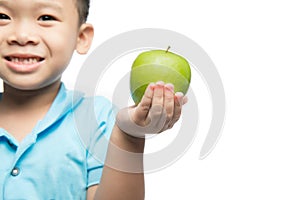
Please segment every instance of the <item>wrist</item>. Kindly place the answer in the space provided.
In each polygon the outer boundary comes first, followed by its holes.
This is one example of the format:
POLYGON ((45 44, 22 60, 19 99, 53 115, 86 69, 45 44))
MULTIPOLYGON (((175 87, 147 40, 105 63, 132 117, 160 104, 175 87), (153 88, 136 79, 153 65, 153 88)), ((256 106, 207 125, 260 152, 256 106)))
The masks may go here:
POLYGON ((137 137, 131 135, 125 132, 116 125, 115 125, 113 133, 111 137, 112 142, 117 145, 124 150, 136 153, 143 153, 144 151, 145 142, 145 138, 137 137))

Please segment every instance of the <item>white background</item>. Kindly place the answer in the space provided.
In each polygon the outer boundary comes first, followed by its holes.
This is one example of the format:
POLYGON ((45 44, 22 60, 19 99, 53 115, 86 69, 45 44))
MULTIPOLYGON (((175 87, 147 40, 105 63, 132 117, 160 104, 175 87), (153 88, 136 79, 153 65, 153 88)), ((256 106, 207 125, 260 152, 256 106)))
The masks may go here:
MULTIPOLYGON (((208 128, 211 115, 211 106, 208 92, 200 76, 194 75, 192 81, 192 87, 197 87, 200 92, 198 96, 201 115, 197 137, 187 152, 175 164, 156 172, 146 174, 146 200, 184 199, 195 200, 201 199, 210 200, 230 199, 231 200, 300 199, 300 130, 299 126, 300 112, 300 78, 300 55, 300 6, 297 0, 254 0, 250 1, 242 0, 212 0, 208 1, 198 0, 154 0, 150 1, 134 0, 125 1, 119 0, 102 1, 98 0, 92 0, 89 21, 94 24, 96 33, 92 50, 106 40, 120 33, 140 28, 160 28, 172 30, 183 34, 196 42, 206 51, 217 67, 225 88, 226 98, 226 119, 221 138, 212 153, 202 161, 198 159, 202 143, 208 128)), ((75 83, 76 77, 82 63, 87 57, 75 55, 63 78, 69 88, 75 83)), ((103 82, 117 80, 113 77, 123 76, 130 68, 131 61, 136 55, 132 54, 117 61, 115 65, 118 70, 107 74, 108 78, 103 78, 103 82)), ((155 151, 170 141, 176 133, 170 131, 150 140, 147 144, 147 151, 155 151)), ((108 95, 108 90, 112 90, 113 86, 106 84, 102 95, 108 95)))
MULTIPOLYGON (((184 199, 195 200, 201 199, 210 200, 228 199, 232 200, 275 199, 300 199, 300 130, 299 126, 300 112, 300 69, 300 6, 297 0, 254 0, 250 1, 242 0, 230 0, 224 1, 218 0, 202 1, 156 0, 148 1, 134 0, 130 1, 113 0, 107 1, 93 0, 92 4, 90 22, 94 23, 96 30, 95 42, 93 48, 115 35, 138 28, 160 28, 172 30, 181 33, 198 43, 208 54, 215 64, 223 81, 226 94, 226 119, 221 138, 212 153, 204 160, 198 159, 201 146, 207 130, 211 113, 207 90, 199 77, 193 77, 192 81, 199 84, 201 101, 200 106, 201 114, 198 134, 193 144, 183 157, 174 164, 164 169, 154 173, 146 174, 146 200, 184 199)), ((67 73, 66 79, 74 80, 69 74, 75 73, 76 67, 72 66, 67 73)), ((147 144, 147 149, 152 149, 151 145, 155 145, 155 139, 147 144)), ((130 68, 130 63, 124 61, 124 68, 130 68)), ((167 140, 157 138, 165 143, 167 140)), ((160 138, 168 138, 161 134, 160 138)))
MULTIPOLYGON (((297 1, 287 0, 254 0, 250 1, 240 0, 181 1, 175 0, 129 1, 113 0, 107 1, 93 0, 91 6, 91 13, 89 21, 95 25, 96 33, 93 48, 115 35, 138 28, 160 28, 172 30, 181 33, 198 43, 208 54, 215 64, 222 78, 226 94, 226 119, 221 138, 213 152, 204 160, 198 159, 201 146, 209 125, 209 120, 211 116, 209 96, 201 77, 194 76, 192 80, 200 90, 200 106, 201 114, 198 135, 189 150, 174 164, 157 172, 146 174, 146 200, 185 199, 199 199, 212 200, 229 199, 233 200, 274 199, 300 199, 300 130, 299 126, 300 112, 299 70, 300 64, 300 6, 297 1)), ((148 141, 147 150, 163 146, 175 134, 169 132, 148 141)), ((75 58, 65 75, 65 79, 70 86, 76 75, 78 65, 83 58, 75 58)), ((120 70, 119 77, 130 68, 130 59, 136 55, 128 55, 128 59, 124 58, 116 62, 116 69, 120 70)), ((114 73, 107 73, 111 80, 118 74, 114 73)))

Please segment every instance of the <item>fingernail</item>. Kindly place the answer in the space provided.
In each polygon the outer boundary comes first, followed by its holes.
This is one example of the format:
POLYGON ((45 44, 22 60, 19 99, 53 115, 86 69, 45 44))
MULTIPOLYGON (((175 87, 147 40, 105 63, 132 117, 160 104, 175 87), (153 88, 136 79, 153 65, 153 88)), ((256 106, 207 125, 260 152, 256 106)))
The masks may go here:
POLYGON ((147 86, 151 89, 154 89, 155 87, 155 83, 151 83, 147 86))
POLYGON ((157 84, 155 85, 164 86, 164 82, 163 81, 159 81, 155 83, 157 84))
POLYGON ((164 86, 171 91, 174 91, 174 85, 170 83, 168 83, 164 86))
POLYGON ((182 97, 185 95, 181 92, 176 92, 175 95, 181 98, 182 97))
POLYGON ((182 104, 183 106, 183 98, 184 94, 181 92, 176 92, 175 95, 177 98, 181 106, 182 104))

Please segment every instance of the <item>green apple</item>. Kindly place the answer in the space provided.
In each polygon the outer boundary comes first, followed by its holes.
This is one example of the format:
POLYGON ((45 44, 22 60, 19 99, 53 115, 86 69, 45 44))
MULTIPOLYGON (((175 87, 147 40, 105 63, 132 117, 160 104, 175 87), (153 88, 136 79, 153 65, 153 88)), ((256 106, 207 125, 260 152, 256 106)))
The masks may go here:
POLYGON ((181 92, 185 95, 188 90, 191 79, 191 71, 190 66, 187 60, 183 57, 169 51, 170 46, 167 50, 153 50, 144 52, 138 55, 134 61, 132 65, 130 76, 130 86, 131 94, 133 101, 137 104, 140 102, 146 88, 149 83, 154 83, 158 81, 162 81, 166 83, 172 83, 174 86, 174 92, 181 92))

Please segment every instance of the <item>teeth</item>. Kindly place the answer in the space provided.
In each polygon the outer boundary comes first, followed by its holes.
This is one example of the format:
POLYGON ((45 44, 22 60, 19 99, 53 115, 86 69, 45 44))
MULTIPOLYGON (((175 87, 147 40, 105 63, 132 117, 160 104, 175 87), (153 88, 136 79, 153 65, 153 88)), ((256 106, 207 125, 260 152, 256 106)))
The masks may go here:
POLYGON ((37 58, 22 58, 14 57, 10 57, 11 62, 23 64, 33 64, 38 62, 40 60, 37 58))

